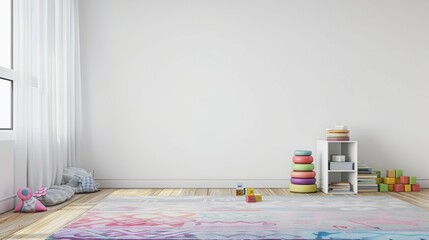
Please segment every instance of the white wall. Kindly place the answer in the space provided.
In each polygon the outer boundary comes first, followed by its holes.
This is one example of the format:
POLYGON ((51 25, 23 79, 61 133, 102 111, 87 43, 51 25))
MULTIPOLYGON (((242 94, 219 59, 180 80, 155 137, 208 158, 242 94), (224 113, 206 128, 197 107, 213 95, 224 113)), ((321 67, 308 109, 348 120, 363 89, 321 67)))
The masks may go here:
POLYGON ((84 136, 81 140, 80 165, 88 169, 95 169, 97 179, 105 186, 130 187, 209 187, 233 187, 238 179, 253 185, 269 187, 284 186, 289 178, 291 158, 295 149, 315 149, 317 139, 325 138, 325 128, 338 124, 349 124, 352 139, 359 141, 359 159, 379 169, 402 168, 407 175, 416 175, 422 180, 429 179, 427 149, 429 145, 429 93, 429 1, 378 0, 349 1, 217 0, 84 0, 80 2, 81 49, 84 115, 84 136))
POLYGON ((15 201, 15 192, 14 183, 15 179, 14 172, 14 140, 0 140, 0 174, 1 178, 0 185, 0 214, 13 208, 15 201))

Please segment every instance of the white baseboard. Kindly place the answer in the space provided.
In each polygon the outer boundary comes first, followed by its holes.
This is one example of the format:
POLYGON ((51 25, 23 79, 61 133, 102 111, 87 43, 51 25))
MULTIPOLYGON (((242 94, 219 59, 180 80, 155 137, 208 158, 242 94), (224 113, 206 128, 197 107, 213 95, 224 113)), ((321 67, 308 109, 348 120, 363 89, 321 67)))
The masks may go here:
MULTIPOLYGON (((289 188, 290 179, 247 179, 243 180, 227 179, 95 179, 96 182, 100 183, 100 188, 235 188, 238 183, 242 183, 244 187, 265 188, 289 188)), ((429 188, 429 179, 418 179, 417 181, 421 186, 421 188, 429 188)), ((317 179, 317 183, 319 186, 319 179, 317 179)))
POLYGON ((4 197, 1 199, 0 200, 0 214, 13 209, 14 208, 15 200, 16 195, 9 195, 11 196, 4 197))

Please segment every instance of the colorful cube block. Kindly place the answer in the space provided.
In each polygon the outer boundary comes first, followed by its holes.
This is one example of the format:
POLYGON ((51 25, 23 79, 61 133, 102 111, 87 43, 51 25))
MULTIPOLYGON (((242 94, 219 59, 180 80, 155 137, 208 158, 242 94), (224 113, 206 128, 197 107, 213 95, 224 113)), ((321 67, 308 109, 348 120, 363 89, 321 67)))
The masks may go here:
POLYGON ((396 169, 395 172, 395 177, 398 178, 402 176, 403 176, 403 171, 400 169, 396 169))
POLYGON ((388 184, 388 191, 393 191, 394 189, 394 184, 388 184))
POLYGON ((404 192, 404 185, 402 184, 395 184, 394 187, 394 191, 397 192, 404 192))
POLYGON ((420 190, 420 184, 415 184, 411 185, 412 187, 412 191, 415 192, 419 192, 420 190))
POLYGON ((382 178, 376 178, 376 180, 377 184, 383 183, 382 182, 382 178))
POLYGON ((246 202, 250 203, 251 202, 256 202, 256 200, 255 195, 246 195, 246 202))
POLYGON ((244 194, 243 193, 243 189, 236 189, 236 196, 243 196, 244 194))
POLYGON ((389 177, 385 177, 383 180, 383 183, 386 184, 395 184, 396 179, 394 178, 389 177))
POLYGON ((416 176, 410 176, 409 183, 412 184, 416 184, 417 183, 416 180, 416 176))
POLYGON ((400 182, 400 178, 395 178, 395 184, 399 184, 400 182))
POLYGON ((404 191, 407 192, 411 192, 411 185, 407 184, 405 185, 404 186, 404 191))
POLYGON ((388 190, 388 185, 386 184, 381 183, 380 185, 379 183, 379 192, 388 192, 389 188, 388 190))
POLYGON ((256 202, 262 202, 262 195, 260 194, 255 194, 255 198, 256 202))
POLYGON ((244 194, 249 195, 254 195, 254 188, 246 188, 246 193, 244 194))
POLYGON ((388 169, 386 172, 386 177, 389 178, 394 178, 396 177, 396 173, 395 169, 388 169))
POLYGON ((403 184, 409 184, 409 178, 410 180, 409 176, 401 176, 400 179, 400 183, 403 184))

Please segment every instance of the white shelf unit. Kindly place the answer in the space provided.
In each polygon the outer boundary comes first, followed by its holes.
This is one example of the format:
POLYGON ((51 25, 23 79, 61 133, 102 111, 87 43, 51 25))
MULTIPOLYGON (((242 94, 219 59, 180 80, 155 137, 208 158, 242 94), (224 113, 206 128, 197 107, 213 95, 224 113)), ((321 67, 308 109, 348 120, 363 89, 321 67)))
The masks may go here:
POLYGON ((319 165, 320 173, 320 183, 321 189, 324 193, 335 194, 357 194, 358 190, 358 142, 356 141, 337 141, 317 140, 317 154, 316 158, 319 165), (353 170, 329 170, 329 163, 331 159, 332 154, 346 155, 346 162, 353 162, 353 170), (333 192, 329 191, 329 184, 333 183, 336 182, 349 182, 351 185, 351 192, 333 192))

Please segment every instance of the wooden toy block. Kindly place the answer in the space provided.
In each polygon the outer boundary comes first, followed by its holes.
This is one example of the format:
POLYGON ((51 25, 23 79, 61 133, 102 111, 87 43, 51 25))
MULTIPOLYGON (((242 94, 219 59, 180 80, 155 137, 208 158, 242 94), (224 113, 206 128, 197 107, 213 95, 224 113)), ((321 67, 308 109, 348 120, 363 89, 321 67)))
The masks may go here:
POLYGON ((249 195, 254 195, 254 188, 246 188, 246 193, 244 194, 249 195))
POLYGON ((396 169, 395 172, 395 177, 398 178, 402 176, 403 176, 403 171, 400 169, 396 169))
POLYGON ((404 192, 404 185, 402 184, 395 184, 394 187, 394 191, 397 192, 404 192))
POLYGON ((395 184, 399 184, 400 182, 400 178, 395 178, 395 184))
POLYGON ((379 183, 379 192, 388 192, 389 188, 388 190, 388 185, 386 184, 381 183, 380 185, 379 183))
POLYGON ((393 169, 390 169, 386 170, 386 177, 389 178, 395 178, 396 176, 395 170, 393 169))
POLYGON ((243 189, 236 189, 236 196, 243 196, 244 194, 243 193, 243 189))
POLYGON ((415 192, 419 192, 420 190, 420 184, 415 184, 411 185, 412 187, 412 191, 415 192))
POLYGON ((411 185, 407 184, 405 185, 404 186, 404 191, 407 192, 411 192, 411 185))
POLYGON ((250 203, 251 202, 256 202, 256 200, 255 195, 246 195, 246 202, 250 203))
POLYGON ((401 176, 400 179, 400 183, 403 184, 409 184, 409 176, 401 176))
POLYGON ((394 189, 394 184, 388 184, 388 191, 393 191, 394 189))
POLYGON ((381 178, 381 171, 373 171, 377 174, 377 178, 381 178))
POLYGON ((260 194, 255 194, 255 198, 256 202, 262 202, 262 195, 260 194))
POLYGON ((384 185, 385 184, 390 184, 388 185, 392 184, 395 184, 396 179, 394 178, 389 177, 385 177, 383 180, 384 185))
POLYGON ((417 183, 416 180, 416 176, 410 176, 409 181, 410 184, 416 184, 417 183))
POLYGON ((376 178, 376 180, 377 184, 383 183, 382 182, 382 178, 376 178))

